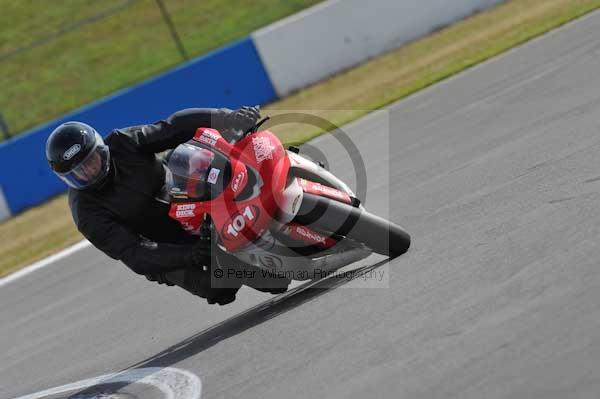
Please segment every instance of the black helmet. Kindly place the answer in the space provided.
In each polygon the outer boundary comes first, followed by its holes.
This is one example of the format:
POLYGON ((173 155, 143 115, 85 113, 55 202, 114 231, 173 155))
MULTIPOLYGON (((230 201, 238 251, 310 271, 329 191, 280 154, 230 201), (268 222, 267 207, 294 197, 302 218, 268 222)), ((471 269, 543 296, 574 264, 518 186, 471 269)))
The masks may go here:
POLYGON ((47 139, 46 146, 46 156, 50 166, 57 175, 71 187, 80 190, 90 188, 100 184, 109 173, 110 165, 110 156, 108 147, 95 129, 88 125, 80 122, 67 122, 56 128, 47 139))

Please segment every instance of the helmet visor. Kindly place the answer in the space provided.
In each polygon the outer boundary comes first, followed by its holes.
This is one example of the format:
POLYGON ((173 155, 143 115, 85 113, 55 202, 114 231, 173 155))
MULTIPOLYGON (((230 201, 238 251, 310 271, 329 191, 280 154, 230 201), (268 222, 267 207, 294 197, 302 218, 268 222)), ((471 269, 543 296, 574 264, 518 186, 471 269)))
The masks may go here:
POLYGON ((56 173, 66 184, 75 189, 82 190, 90 187, 102 180, 108 173, 110 166, 110 156, 108 148, 99 134, 96 133, 96 141, 93 149, 84 159, 69 171, 64 173, 56 173))

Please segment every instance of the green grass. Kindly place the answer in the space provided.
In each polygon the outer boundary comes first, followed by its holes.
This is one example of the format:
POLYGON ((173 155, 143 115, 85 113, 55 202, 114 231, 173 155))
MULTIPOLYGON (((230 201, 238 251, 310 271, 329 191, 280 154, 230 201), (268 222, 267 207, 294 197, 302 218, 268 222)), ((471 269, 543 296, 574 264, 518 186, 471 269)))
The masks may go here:
MULTIPOLYGON (((497 7, 475 15, 462 21, 338 75, 324 82, 319 83, 266 108, 272 115, 281 110, 310 109, 337 125, 341 125, 409 95, 490 58, 600 7, 600 0, 510 0, 497 7)), ((308 128, 305 124, 279 126, 274 129, 285 142, 303 142, 323 132, 315 128, 308 128)))
MULTIPOLYGON (((264 113, 272 115, 290 110, 321 110, 315 113, 339 124, 355 119, 369 111, 386 105, 489 58, 600 7, 600 0, 510 0, 496 8, 476 15, 424 38, 308 88, 266 107, 264 113)), ((4 275, 81 239, 72 222, 65 197, 61 196, 46 204, 32 209, 0 225, 0 276, 4 275)), ((301 142, 323 132, 308 128, 303 124, 287 125, 273 129, 284 142, 301 142)))
MULTIPOLYGON (((154 0, 0 0, 0 55, 29 45, 78 22, 123 5, 125 7, 104 18, 70 31, 44 44, 23 52, 7 60, 0 60, 0 110, 13 134, 25 130, 111 93, 164 71, 183 61, 162 18, 159 8, 154 0)), ((322 0, 164 0, 188 54, 192 56, 200 55, 245 36, 258 28, 317 3, 322 0)))

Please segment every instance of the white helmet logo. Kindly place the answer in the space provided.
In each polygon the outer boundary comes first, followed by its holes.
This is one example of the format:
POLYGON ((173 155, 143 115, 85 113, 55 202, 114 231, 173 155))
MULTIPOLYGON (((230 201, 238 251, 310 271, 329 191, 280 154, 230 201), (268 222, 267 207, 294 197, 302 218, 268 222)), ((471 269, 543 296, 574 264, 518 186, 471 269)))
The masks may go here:
POLYGON ((71 159, 77 154, 79 153, 81 149, 81 145, 79 144, 75 144, 69 148, 63 155, 63 159, 67 161, 71 159))

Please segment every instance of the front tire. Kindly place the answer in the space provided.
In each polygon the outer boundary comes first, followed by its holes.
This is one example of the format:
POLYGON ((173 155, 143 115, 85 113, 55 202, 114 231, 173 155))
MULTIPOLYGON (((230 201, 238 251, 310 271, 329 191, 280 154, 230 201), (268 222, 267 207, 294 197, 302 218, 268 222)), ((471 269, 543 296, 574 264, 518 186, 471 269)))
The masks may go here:
POLYGON ((354 207, 351 205, 305 192, 302 202, 294 221, 312 228, 343 236, 364 244, 376 253, 392 257, 400 256, 409 249, 411 241, 410 235, 399 226, 378 216, 374 215, 363 209, 354 207))

